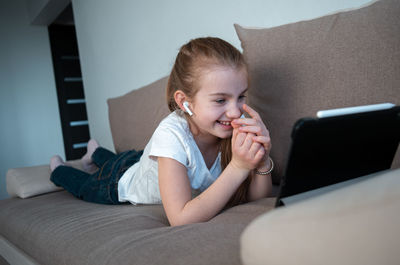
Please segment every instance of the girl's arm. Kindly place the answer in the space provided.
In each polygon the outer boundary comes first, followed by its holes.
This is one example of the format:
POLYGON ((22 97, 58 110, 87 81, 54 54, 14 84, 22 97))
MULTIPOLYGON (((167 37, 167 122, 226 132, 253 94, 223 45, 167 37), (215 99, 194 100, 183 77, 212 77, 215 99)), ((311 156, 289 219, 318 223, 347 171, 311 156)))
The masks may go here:
POLYGON ((230 163, 213 184, 192 200, 191 195, 191 189, 186 167, 175 160, 170 158, 158 157, 159 175, 159 184, 161 196, 164 208, 171 226, 183 225, 185 224, 208 221, 222 210, 232 195, 243 181, 249 175, 249 170, 236 168, 230 163))
POLYGON ((233 157, 231 161, 214 183, 193 200, 191 197, 191 188, 189 180, 187 176, 187 168, 172 158, 158 157, 159 186, 164 208, 171 226, 207 221, 220 212, 240 185, 248 176, 251 170, 255 168, 259 163, 264 155, 264 149, 262 145, 252 140, 253 134, 241 133, 234 129, 232 143, 233 157))

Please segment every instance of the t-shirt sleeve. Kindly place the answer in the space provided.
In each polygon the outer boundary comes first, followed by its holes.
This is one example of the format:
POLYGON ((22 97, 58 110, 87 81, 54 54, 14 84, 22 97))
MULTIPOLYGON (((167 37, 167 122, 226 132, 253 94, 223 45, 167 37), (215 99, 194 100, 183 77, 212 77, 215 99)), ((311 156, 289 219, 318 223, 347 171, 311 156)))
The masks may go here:
POLYGON ((188 167, 188 159, 184 139, 184 135, 180 132, 179 128, 169 127, 163 126, 159 126, 155 131, 152 137, 150 149, 149 154, 150 158, 155 159, 158 157, 165 157, 173 159, 188 167))

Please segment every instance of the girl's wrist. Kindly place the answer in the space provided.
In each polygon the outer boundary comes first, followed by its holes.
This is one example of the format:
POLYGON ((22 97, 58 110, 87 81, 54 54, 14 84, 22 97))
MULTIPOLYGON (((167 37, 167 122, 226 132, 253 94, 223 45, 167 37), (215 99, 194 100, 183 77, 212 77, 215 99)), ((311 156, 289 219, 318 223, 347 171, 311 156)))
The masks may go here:
POLYGON ((245 167, 241 166, 236 163, 234 162, 236 161, 230 160, 232 161, 228 164, 237 172, 240 171, 238 172, 248 173, 252 170, 245 167))
POLYGON ((270 174, 273 171, 274 167, 274 163, 272 159, 268 155, 268 159, 261 164, 263 165, 261 165, 254 170, 255 174, 264 175, 270 174))

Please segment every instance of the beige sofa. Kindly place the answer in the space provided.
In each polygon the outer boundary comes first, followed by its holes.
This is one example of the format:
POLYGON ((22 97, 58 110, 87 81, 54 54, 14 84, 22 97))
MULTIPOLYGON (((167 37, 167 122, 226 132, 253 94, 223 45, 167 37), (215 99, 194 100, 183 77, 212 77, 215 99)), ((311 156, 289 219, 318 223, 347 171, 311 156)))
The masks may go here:
MULTIPOLYGON (((170 227, 161 205, 134 206, 128 205, 116 206, 100 205, 84 202, 57 188, 49 180, 49 169, 47 165, 9 170, 7 176, 7 188, 12 198, 0 201, 0 264, 236 264, 400 264, 398 248, 400 235, 398 227, 400 220, 400 171, 395 169, 400 166, 399 151, 390 170, 369 176, 355 184, 284 208, 274 209, 275 198, 266 198, 226 210, 208 222, 177 227, 170 227)), ((314 116, 317 110, 348 106, 388 102, 400 105, 400 2, 396 0, 382 0, 358 9, 268 29, 245 28, 235 25, 250 70, 251 84, 248 103, 259 112, 270 130, 273 143, 272 156, 277 164, 272 178, 277 185, 284 172, 290 141, 291 127, 297 119, 306 116, 314 116)), ((109 117, 115 148, 118 153, 131 148, 142 149, 157 124, 167 112, 164 96, 166 77, 120 97, 108 100, 109 117)))

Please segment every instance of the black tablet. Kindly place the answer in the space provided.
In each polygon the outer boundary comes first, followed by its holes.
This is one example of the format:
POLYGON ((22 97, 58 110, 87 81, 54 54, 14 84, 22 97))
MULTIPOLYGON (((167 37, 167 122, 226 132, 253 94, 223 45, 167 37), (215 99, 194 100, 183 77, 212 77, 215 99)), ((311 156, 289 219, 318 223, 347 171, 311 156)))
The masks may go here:
POLYGON ((284 198, 363 176, 390 168, 400 140, 400 107, 392 104, 379 104, 359 107, 326 111, 322 116, 320 111, 316 118, 303 118, 296 122, 293 128, 291 137, 292 141, 286 171, 282 179, 276 206, 284 205, 284 198))

